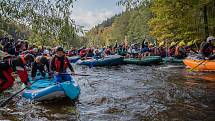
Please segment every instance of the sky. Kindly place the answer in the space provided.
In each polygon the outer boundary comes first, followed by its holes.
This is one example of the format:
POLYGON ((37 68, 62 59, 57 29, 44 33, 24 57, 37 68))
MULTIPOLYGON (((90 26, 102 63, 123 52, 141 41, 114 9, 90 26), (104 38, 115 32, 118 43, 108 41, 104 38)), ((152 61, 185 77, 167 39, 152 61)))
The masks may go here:
POLYGON ((75 21, 77 25, 84 26, 85 31, 90 29, 96 25, 100 24, 100 23, 108 18, 109 18, 115 15, 116 14, 121 13, 123 10, 123 8, 119 6, 116 5, 116 4, 118 0, 78 0, 74 3, 74 7, 73 10, 71 17, 76 20, 75 21))

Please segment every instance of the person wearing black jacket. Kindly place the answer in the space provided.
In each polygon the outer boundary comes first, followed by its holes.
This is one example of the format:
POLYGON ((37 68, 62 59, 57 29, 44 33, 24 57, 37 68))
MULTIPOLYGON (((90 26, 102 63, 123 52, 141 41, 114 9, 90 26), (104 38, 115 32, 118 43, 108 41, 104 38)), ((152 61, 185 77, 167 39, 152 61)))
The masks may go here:
POLYGON ((48 72, 49 76, 50 79, 51 77, 51 76, 49 64, 49 60, 44 56, 38 56, 35 60, 32 66, 31 74, 32 80, 35 80, 35 78, 37 74, 37 71, 38 69, 41 74, 43 78, 44 77, 46 76, 46 72, 48 72), (46 66, 46 70, 45 68, 46 66))

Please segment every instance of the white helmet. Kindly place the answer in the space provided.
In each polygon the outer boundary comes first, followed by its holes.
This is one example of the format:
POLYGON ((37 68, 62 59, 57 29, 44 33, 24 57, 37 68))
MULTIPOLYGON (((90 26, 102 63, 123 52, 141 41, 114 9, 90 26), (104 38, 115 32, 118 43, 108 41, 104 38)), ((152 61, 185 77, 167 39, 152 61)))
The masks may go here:
POLYGON ((45 50, 44 49, 43 54, 49 54, 49 50, 45 50))
POLYGON ((33 48, 34 53, 35 52, 38 52, 38 49, 37 48, 33 48))
POLYGON ((211 41, 215 40, 215 37, 211 36, 207 38, 207 42, 211 42, 211 41))

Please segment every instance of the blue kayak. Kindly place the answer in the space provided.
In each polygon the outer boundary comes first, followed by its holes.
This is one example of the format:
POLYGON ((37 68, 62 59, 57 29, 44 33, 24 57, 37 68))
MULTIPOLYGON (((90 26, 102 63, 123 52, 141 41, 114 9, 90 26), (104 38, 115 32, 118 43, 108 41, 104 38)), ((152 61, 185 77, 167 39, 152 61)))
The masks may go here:
POLYGON ((81 57, 79 56, 71 56, 73 57, 68 57, 68 60, 71 62, 69 63, 74 63, 78 61, 81 57))
POLYGON ((90 59, 82 60, 77 61, 76 64, 81 65, 85 65, 93 67, 98 66, 112 66, 119 65, 123 63, 123 57, 118 55, 110 55, 103 58, 99 59, 93 59, 95 58, 90 59))
POLYGON ((31 88, 29 89, 24 90, 23 95, 24 98, 36 101, 52 100, 53 99, 65 97, 67 96, 68 97, 72 100, 77 99, 80 93, 80 88, 78 84, 76 83, 74 79, 73 79, 70 81, 68 81, 56 84, 55 83, 54 81, 46 79, 41 79, 32 84, 31 88))

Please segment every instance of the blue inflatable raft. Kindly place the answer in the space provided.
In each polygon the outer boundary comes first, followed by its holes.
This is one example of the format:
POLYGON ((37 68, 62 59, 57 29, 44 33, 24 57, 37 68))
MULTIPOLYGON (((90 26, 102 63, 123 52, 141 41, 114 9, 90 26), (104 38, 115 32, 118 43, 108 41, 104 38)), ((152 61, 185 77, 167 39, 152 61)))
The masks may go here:
POLYGON ((41 79, 32 84, 31 88, 29 89, 24 90, 23 95, 24 98, 36 101, 52 100, 53 99, 65 97, 67 96, 68 97, 72 100, 77 99, 80 93, 80 88, 78 84, 77 84, 73 78, 71 81, 67 81, 62 83, 55 84, 52 80, 45 79, 41 79))
POLYGON ((95 59, 79 60, 77 61, 76 64, 81 65, 85 65, 93 67, 98 66, 110 66, 119 65, 123 63, 123 57, 118 55, 110 55, 103 58, 99 59, 95 59))
POLYGON ((73 57, 68 57, 68 60, 71 62, 69 63, 74 63, 78 61, 81 57, 79 56, 71 56, 73 57))

